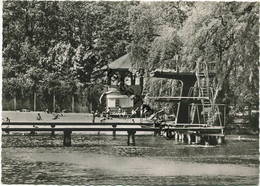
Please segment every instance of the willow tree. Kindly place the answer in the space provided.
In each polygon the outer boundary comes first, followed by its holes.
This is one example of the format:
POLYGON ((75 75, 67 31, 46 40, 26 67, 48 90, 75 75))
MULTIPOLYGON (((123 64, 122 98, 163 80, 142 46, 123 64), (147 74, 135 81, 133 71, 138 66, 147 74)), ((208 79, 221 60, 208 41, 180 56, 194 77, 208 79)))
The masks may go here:
POLYGON ((259 53, 258 34, 259 36, 258 25, 259 16, 258 13, 258 3, 252 2, 248 3, 244 2, 230 2, 220 3, 214 2, 208 3, 202 2, 198 2, 193 9, 191 14, 186 21, 183 28, 180 33, 181 33, 184 44, 182 61, 189 67, 192 67, 195 62, 199 60, 207 63, 210 62, 215 62, 217 69, 217 78, 218 84, 216 92, 217 92, 219 101, 229 105, 236 97, 237 103, 247 103, 249 106, 258 103, 258 63, 259 53))
POLYGON ((179 60, 183 44, 180 38, 177 34, 188 14, 193 3, 177 2, 145 2, 133 7, 130 10, 130 22, 131 20, 130 30, 132 35, 131 52, 133 63, 133 68, 137 70, 141 68, 145 69, 146 77, 145 92, 150 92, 150 95, 159 96, 169 88, 163 84, 166 84, 176 88, 176 82, 169 80, 164 81, 159 79, 156 80, 149 78, 149 73, 157 68, 162 69, 171 69, 176 70, 179 66, 179 60))
POLYGON ((158 63, 158 61, 153 59, 154 57, 152 53, 160 53, 161 59, 160 63, 163 63, 164 59, 168 60, 172 59, 174 62, 174 56, 180 51, 181 43, 179 38, 178 40, 177 32, 182 26, 184 21, 188 17, 188 13, 193 5, 193 3, 185 2, 145 2, 138 5, 139 6, 134 6, 130 9, 129 13, 130 25, 130 32, 132 36, 132 40, 130 49, 134 63, 135 68, 143 68, 148 66, 153 66, 153 63, 158 63))

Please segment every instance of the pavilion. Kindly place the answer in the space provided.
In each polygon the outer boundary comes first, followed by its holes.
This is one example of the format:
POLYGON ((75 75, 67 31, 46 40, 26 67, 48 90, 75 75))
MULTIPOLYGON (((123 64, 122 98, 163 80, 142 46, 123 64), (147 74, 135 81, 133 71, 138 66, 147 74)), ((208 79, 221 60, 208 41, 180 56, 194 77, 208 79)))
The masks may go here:
POLYGON ((143 76, 139 74, 134 73, 131 71, 132 65, 131 58, 129 54, 125 54, 125 55, 117 59, 109 64, 107 70, 107 81, 108 89, 106 93, 106 106, 110 108, 112 111, 116 111, 120 106, 124 111, 128 112, 140 105, 140 99, 135 99, 140 97, 142 93, 143 85, 143 76))

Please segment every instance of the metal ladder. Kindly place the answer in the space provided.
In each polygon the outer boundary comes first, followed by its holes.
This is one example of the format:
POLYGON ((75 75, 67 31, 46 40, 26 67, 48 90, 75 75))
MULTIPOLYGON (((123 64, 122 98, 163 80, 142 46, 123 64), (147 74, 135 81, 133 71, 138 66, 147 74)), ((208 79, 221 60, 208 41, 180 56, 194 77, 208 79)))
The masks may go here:
POLYGON ((212 95, 209 94, 211 93, 210 91, 212 90, 209 84, 209 76, 208 67, 206 63, 204 61, 203 63, 197 62, 196 69, 197 85, 199 89, 199 97, 203 97, 201 98, 202 108, 203 118, 205 123, 211 125, 213 125, 214 121, 214 112, 215 110, 216 109, 212 108, 216 106, 213 106, 212 95))

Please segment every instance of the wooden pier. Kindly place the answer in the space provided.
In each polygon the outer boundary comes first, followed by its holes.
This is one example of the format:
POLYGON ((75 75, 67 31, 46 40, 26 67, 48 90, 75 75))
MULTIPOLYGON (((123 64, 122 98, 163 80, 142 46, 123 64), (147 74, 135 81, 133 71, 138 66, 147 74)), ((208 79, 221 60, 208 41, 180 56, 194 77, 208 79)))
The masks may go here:
POLYGON ((174 139, 177 141, 192 144, 216 145, 224 143, 224 127, 218 126, 210 126, 198 124, 182 124, 170 125, 161 127, 155 126, 154 123, 141 123, 113 122, 107 123, 77 122, 48 122, 40 121, 36 122, 2 122, 2 131, 8 133, 12 131, 21 132, 31 132, 32 134, 38 131, 43 131, 47 132, 50 131, 52 136, 56 132, 63 132, 63 146, 71 146, 71 136, 73 131, 98 131, 96 132, 105 131, 111 131, 114 139, 116 136, 116 131, 123 131, 127 132, 127 145, 135 145, 136 143, 135 137, 136 133, 141 132, 154 132, 155 135, 160 134, 160 135, 165 134, 166 137, 170 139, 174 139), (134 126, 128 126, 132 124, 134 126), (147 127, 140 127, 145 126, 147 127))

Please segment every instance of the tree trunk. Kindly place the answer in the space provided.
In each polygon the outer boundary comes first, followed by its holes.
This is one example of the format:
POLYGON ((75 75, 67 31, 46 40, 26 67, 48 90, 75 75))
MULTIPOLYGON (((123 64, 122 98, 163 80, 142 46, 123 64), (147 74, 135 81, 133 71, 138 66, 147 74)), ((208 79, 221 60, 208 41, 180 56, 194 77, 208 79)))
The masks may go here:
POLYGON ((34 92, 34 108, 33 106, 35 112, 36 110, 36 105, 37 101, 36 103, 37 98, 37 94, 38 93, 34 92))
POLYGON ((89 113, 93 112, 92 111, 92 102, 89 102, 89 113))
POLYGON ((141 75, 140 80, 141 93, 142 92, 143 92, 144 83, 144 79, 143 75, 141 75))
POLYGON ((112 72, 108 71, 107 74, 107 78, 106 76, 107 80, 107 85, 111 85, 111 80, 112 72))
POLYGON ((74 95, 72 95, 72 103, 71 104, 72 112, 74 112, 75 106, 75 102, 74 95))
POLYGON ((252 120, 252 107, 250 103, 248 106, 248 117, 249 125, 252 126, 252 122, 251 124, 252 120))
POLYGON ((56 105, 55 101, 56 102, 55 98, 55 94, 53 94, 53 112, 55 112, 55 108, 56 109, 55 107, 56 105))
POLYGON ((14 111, 16 111, 17 105, 16 94, 14 97, 14 111))
POLYGON ((230 97, 229 92, 231 91, 230 89, 230 85, 228 80, 227 80, 223 82, 222 89, 219 93, 219 98, 223 101, 221 101, 224 105, 225 103, 226 108, 225 112, 226 111, 225 115, 226 113, 226 121, 227 123, 225 124, 228 124, 232 122, 232 117, 229 116, 230 108, 231 101, 229 95, 230 97))

